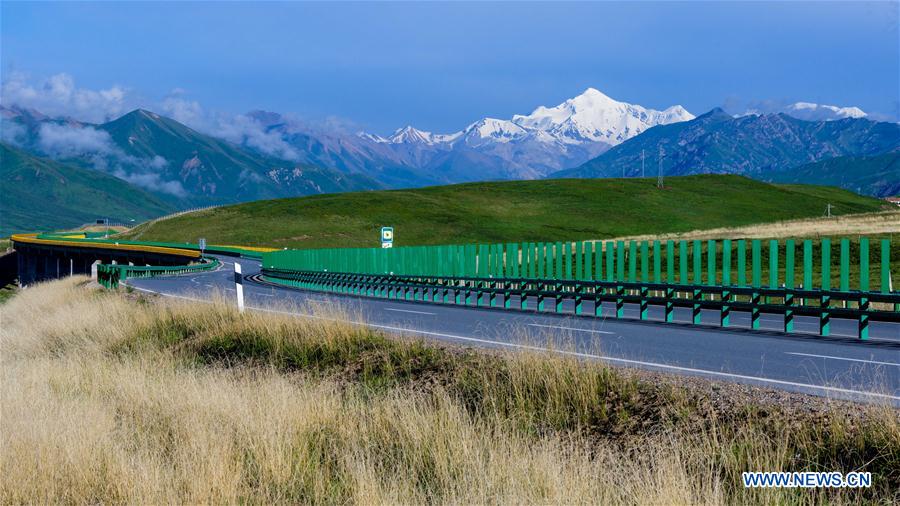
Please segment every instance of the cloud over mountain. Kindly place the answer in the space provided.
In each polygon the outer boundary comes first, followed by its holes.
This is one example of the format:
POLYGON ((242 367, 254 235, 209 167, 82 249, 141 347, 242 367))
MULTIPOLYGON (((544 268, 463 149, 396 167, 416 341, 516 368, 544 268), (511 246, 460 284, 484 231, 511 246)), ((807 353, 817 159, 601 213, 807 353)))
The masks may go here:
POLYGON ((65 73, 59 73, 34 84, 27 74, 13 70, 4 79, 0 93, 4 104, 36 109, 52 116, 69 116, 91 122, 102 122, 121 115, 128 107, 130 98, 126 89, 116 84, 107 89, 95 90, 77 87, 72 76, 65 73))

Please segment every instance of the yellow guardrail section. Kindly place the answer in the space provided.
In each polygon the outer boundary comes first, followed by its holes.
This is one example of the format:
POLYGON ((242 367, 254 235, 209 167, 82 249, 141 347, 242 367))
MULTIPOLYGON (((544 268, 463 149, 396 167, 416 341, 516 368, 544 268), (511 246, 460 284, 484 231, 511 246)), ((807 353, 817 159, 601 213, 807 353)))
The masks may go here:
POLYGON ((245 246, 235 245, 217 244, 213 247, 222 247, 240 249, 251 251, 260 252, 265 252, 280 251, 280 248, 263 247, 245 246))
POLYGON ((145 252, 172 255, 180 256, 190 258, 200 258, 200 252, 192 250, 166 247, 124 244, 106 243, 98 243, 67 241, 63 239, 41 239, 37 238, 37 233, 29 234, 15 234, 9 237, 14 242, 59 246, 76 246, 82 248, 88 248, 127 251, 145 252))

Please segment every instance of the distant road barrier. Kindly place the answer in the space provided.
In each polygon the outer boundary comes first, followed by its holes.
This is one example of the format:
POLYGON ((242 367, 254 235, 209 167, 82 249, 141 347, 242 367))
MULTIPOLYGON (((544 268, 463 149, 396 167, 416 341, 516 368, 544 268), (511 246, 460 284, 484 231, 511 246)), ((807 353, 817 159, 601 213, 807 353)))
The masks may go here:
MULTIPOLYGON (((178 243, 168 242, 124 240, 113 238, 104 238, 104 232, 78 232, 76 233, 53 233, 37 234, 36 238, 42 240, 54 240, 77 244, 94 244, 101 248, 113 246, 120 247, 132 247, 136 249, 157 248, 165 248, 181 250, 190 252, 193 257, 200 258, 200 247, 194 243, 178 243)), ((231 245, 209 245, 204 251, 205 253, 244 257, 260 260, 264 252, 278 251, 273 248, 237 246, 231 245)))
MULTIPOLYGON (((389 249, 334 249, 277 251, 263 254, 263 277, 269 281, 304 288, 389 297, 429 297, 430 301, 458 303, 475 296, 477 305, 485 296, 491 300, 485 306, 492 307, 498 298, 507 309, 513 296, 521 301, 533 300, 541 311, 546 300, 552 300, 560 312, 563 300, 573 300, 576 313, 580 313, 583 301, 615 302, 620 318, 626 303, 639 305, 641 319, 645 319, 649 305, 659 304, 665 307, 665 320, 670 321, 674 307, 692 307, 694 324, 699 322, 701 308, 720 310, 720 325, 728 326, 732 310, 747 310, 751 315, 751 328, 758 328, 760 313, 784 314, 784 330, 791 333, 796 315, 819 316, 821 335, 829 335, 832 316, 859 320, 859 338, 867 339, 870 321, 900 321, 900 293, 892 291, 889 239, 880 240, 874 256, 868 237, 855 242, 840 240, 767 241, 766 249, 762 240, 646 241, 526 243, 405 247, 389 249), (872 278, 878 280, 878 290, 872 289, 872 278), (832 266, 837 268, 837 280, 833 280, 832 266), (855 283, 851 290, 851 272, 855 283)), ((602 313, 602 306, 595 304, 595 313, 602 313)))
POLYGON ((97 281, 106 288, 117 288, 122 281, 133 278, 147 278, 161 276, 170 276, 201 272, 207 272, 217 269, 222 263, 216 258, 203 258, 201 263, 176 266, 136 266, 112 264, 99 264, 97 271, 97 281))
MULTIPOLYGON (((213 269, 218 266, 218 260, 203 259, 197 244, 181 243, 127 241, 112 238, 104 238, 106 233, 90 232, 74 232, 70 233, 18 234, 11 236, 12 244, 19 252, 17 260, 17 277, 23 285, 73 274, 90 274, 94 264, 102 260, 97 269, 98 280, 106 287, 115 288, 121 280, 129 278, 169 275, 213 269), (145 264, 154 264, 154 266, 139 267, 145 264)), ((263 248, 213 245, 204 249, 205 253, 261 259, 263 251, 271 251, 271 248, 263 248)))

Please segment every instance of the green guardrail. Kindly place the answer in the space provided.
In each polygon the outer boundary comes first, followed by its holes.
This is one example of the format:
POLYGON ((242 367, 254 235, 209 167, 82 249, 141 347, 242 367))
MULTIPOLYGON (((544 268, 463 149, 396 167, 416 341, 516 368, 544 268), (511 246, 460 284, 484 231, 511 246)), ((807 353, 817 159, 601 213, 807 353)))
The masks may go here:
MULTIPOLYGON (((75 243, 82 242, 100 244, 109 244, 143 246, 151 246, 182 249, 200 251, 199 245, 194 243, 157 242, 151 241, 133 241, 105 238, 105 233, 101 232, 87 232, 84 238, 71 237, 77 233, 46 233, 37 235, 37 239, 60 240, 69 241, 75 243)), ((263 252, 239 247, 210 245, 206 247, 202 252, 213 254, 220 254, 260 260, 262 259, 263 252)))
POLYGON ((579 280, 682 284, 748 287, 828 289, 892 292, 890 240, 861 238, 857 241, 839 239, 768 241, 756 240, 630 241, 482 244, 380 248, 289 250, 269 252, 261 256, 265 268, 303 271, 323 271, 380 274, 579 280))
POLYGON ((128 279, 139 278, 147 278, 159 276, 168 276, 211 271, 217 269, 222 263, 217 259, 204 257, 200 263, 175 266, 137 266, 113 264, 98 264, 97 269, 97 280, 103 286, 111 289, 118 288, 120 283, 128 279))
POLYGON ((521 310, 547 311, 546 301, 551 301, 551 312, 563 313, 563 301, 571 301, 573 315, 582 315, 585 300, 593 302, 593 316, 604 317, 602 302, 613 302, 615 306, 614 317, 623 319, 625 304, 631 304, 639 306, 639 319, 647 321, 650 305, 663 307, 663 322, 673 322, 675 307, 691 308, 691 324, 701 324, 702 309, 719 311, 718 326, 730 328, 732 312, 742 310, 750 314, 749 329, 759 330, 762 313, 783 314, 783 332, 794 332, 795 316, 818 316, 820 336, 830 336, 831 318, 845 318, 858 320, 858 338, 868 339, 870 321, 900 322, 900 313, 895 309, 900 302, 900 293, 883 293, 807 290, 788 288, 710 286, 702 284, 676 284, 617 281, 613 282, 557 279, 409 276, 284 270, 265 268, 262 273, 265 280, 286 286, 319 291, 404 300, 521 310), (513 306, 514 297, 519 303, 513 306))
POLYGON ((721 310, 720 326, 728 326, 731 310, 742 308, 751 312, 751 328, 758 328, 761 312, 772 312, 785 315, 784 331, 793 332, 793 315, 814 315, 820 317, 820 335, 829 335, 832 314, 859 320, 859 337, 867 338, 869 318, 900 320, 900 293, 893 291, 891 268, 891 243, 887 238, 874 241, 864 237, 854 241, 848 239, 792 240, 676 240, 481 244, 384 248, 288 250, 263 254, 263 277, 272 281, 304 288, 330 290, 330 286, 346 287, 346 282, 329 276, 364 276, 353 282, 374 292, 379 283, 399 283, 411 290, 434 290, 453 285, 492 297, 498 294, 534 294, 542 298, 573 299, 578 313, 582 296, 616 303, 619 317, 625 302, 638 303, 643 318, 650 303, 665 305, 667 322, 672 308, 682 306, 693 308, 692 322, 699 324, 701 309, 709 308, 721 310))

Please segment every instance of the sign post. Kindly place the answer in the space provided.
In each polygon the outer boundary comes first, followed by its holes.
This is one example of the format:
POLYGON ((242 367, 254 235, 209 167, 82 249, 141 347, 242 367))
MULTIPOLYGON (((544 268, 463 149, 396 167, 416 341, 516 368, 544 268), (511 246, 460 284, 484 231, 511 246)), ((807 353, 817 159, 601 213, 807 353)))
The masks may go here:
POLYGON ((198 242, 200 251, 202 256, 206 247, 206 239, 204 238, 200 238, 198 242))
POLYGON ((392 248, 394 235, 393 227, 381 227, 381 244, 382 248, 392 248))

